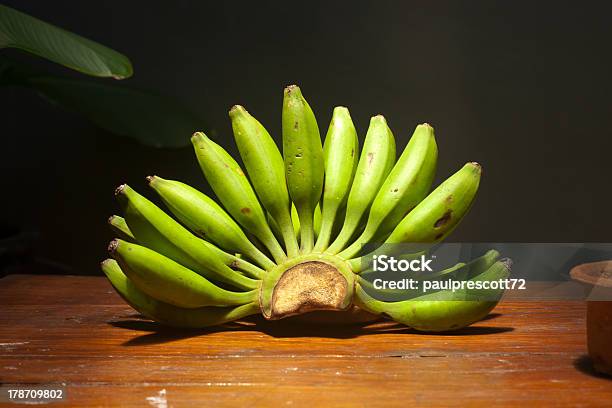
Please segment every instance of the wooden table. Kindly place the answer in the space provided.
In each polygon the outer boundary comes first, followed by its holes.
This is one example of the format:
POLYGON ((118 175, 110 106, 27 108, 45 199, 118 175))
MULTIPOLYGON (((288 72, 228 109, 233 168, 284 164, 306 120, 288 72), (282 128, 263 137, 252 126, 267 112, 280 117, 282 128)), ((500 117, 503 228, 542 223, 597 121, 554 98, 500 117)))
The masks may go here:
POLYGON ((526 303, 503 302, 488 319, 462 331, 444 335, 427 335, 387 322, 364 327, 319 327, 292 321, 267 322, 258 318, 245 325, 232 325, 200 331, 169 330, 141 318, 117 296, 104 278, 92 277, 12 275, 0 280, 0 381, 5 385, 65 383, 68 404, 91 407, 106 405, 172 407, 189 406, 431 406, 517 405, 612 406, 612 380, 595 376, 590 370, 585 354, 584 304, 580 302, 526 303))

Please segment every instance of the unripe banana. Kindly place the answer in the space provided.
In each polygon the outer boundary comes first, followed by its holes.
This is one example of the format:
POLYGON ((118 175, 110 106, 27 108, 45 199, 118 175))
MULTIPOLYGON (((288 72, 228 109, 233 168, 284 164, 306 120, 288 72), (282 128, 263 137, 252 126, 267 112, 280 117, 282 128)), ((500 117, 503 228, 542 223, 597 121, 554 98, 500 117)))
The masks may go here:
POLYGON ((426 242, 433 243, 441 241, 455 228, 470 208, 476 195, 479 185, 481 174, 481 167, 478 163, 472 162, 467 164, 441 184, 410 212, 399 224, 387 239, 385 243, 413 243, 426 242))
MULTIPOLYGON (((487 251, 484 255, 478 257, 467 263, 468 268, 467 268, 465 276, 463 273, 461 276, 462 279, 474 279, 478 275, 487 270, 499 259, 500 253, 496 250, 491 249, 487 251)), ((506 262, 506 266, 509 268, 511 263, 506 262)))
POLYGON ((395 141, 392 133, 385 119, 381 114, 371 118, 364 144, 348 198, 344 224, 341 231, 336 239, 325 252, 335 254, 343 250, 355 232, 375 197, 380 187, 387 177, 395 161, 395 141))
POLYGON ((283 262, 286 258, 285 253, 267 223, 265 214, 251 186, 244 173, 236 161, 221 147, 212 141, 201 132, 197 132, 191 137, 199 164, 208 182, 223 205, 236 221, 259 239, 269 250, 276 262, 283 262))
POLYGON ((264 207, 272 216, 279 228, 289 257, 295 257, 298 253, 297 240, 292 227, 290 212, 290 203, 285 176, 284 161, 274 141, 262 124, 245 110, 242 106, 236 105, 230 110, 229 115, 231 119, 235 140, 249 176, 256 193, 264 207))
POLYGON ((295 204, 291 203, 291 213, 292 223, 294 230, 296 236, 299 237, 300 235, 300 225, 299 216, 296 209, 295 204))
MULTIPOLYGON (((357 305, 422 330, 447 330, 461 327, 485 315, 501 294, 495 291, 472 293, 468 291, 415 293, 374 289, 371 283, 374 278, 388 279, 391 273, 370 270, 368 258, 375 254, 398 255, 406 262, 430 253, 434 245, 450 233, 469 209, 479 186, 480 166, 468 164, 427 196, 437 159, 437 147, 431 126, 419 124, 396 165, 396 140, 381 114, 372 118, 360 153, 358 136, 347 108, 336 107, 322 148, 317 120, 297 85, 285 88, 282 113, 282 154, 265 128, 241 106, 234 106, 229 113, 236 142, 248 176, 226 151, 198 131, 191 138, 202 171, 218 198, 217 202, 185 184, 150 176, 149 182, 174 215, 167 213, 125 185, 116 190, 126 218, 114 216, 108 221, 121 237, 110 245, 111 254, 119 261, 107 260, 101 266, 119 293, 141 313, 165 324, 182 327, 203 327, 258 313, 272 320, 319 310, 345 311, 357 305), (380 244, 381 240, 390 245, 366 255, 361 245, 367 243, 380 244)), ((440 271, 405 274, 417 280, 441 282, 469 279, 492 279, 508 271, 493 270, 498 255, 494 250, 481 258, 440 271)))
POLYGON ((316 238, 320 234, 322 223, 322 212, 321 208, 319 204, 317 204, 314 209, 313 222, 314 237, 316 238))
POLYGON ((101 268, 117 292, 129 305, 142 314, 147 317, 169 326, 185 328, 200 328, 217 325, 236 320, 261 312, 257 302, 231 307, 206 307, 189 309, 176 306, 156 300, 139 289, 123 272, 115 260, 107 259, 101 263, 101 268))
POLYGON ((302 252, 307 253, 312 250, 314 243, 313 215, 315 207, 319 201, 321 196, 324 176, 324 166, 323 151, 317 122, 312 110, 302 95, 301 91, 296 85, 285 87, 283 103, 282 122, 283 153, 286 177, 290 197, 295 205, 299 216, 300 224, 300 244, 302 252))
POLYGON ((347 108, 343 107, 335 107, 324 145, 324 154, 325 172, 322 215, 321 220, 321 230, 318 236, 314 251, 321 252, 328 246, 339 208, 344 205, 349 193, 358 161, 358 140, 356 131, 347 108))
MULTIPOLYGON (((379 314, 384 313, 395 321, 421 331, 432 331, 436 332, 460 329, 484 318, 495 307, 504 290, 468 290, 456 292, 442 291, 425 295, 409 300, 397 302, 385 302, 374 299, 357 283, 356 292, 356 304, 367 311, 379 314)), ((510 263, 505 261, 498 261, 486 271, 472 279, 471 281, 492 281, 506 278, 509 274, 510 263)))
MULTIPOLYGON (((205 245, 218 256, 221 261, 228 266, 244 272, 248 275, 256 279, 261 279, 265 273, 264 269, 259 268, 252 264, 234 255, 227 253, 203 240, 201 244, 205 245)), ((136 242, 136 240, 126 223, 124 218, 114 215, 109 218, 109 222, 114 232, 118 234, 119 238, 123 239, 129 242, 136 242)))
POLYGON ((371 241, 375 238, 387 235, 395 228, 400 220, 413 208, 427 196, 434 178, 437 161, 437 149, 433 129, 428 123, 417 126, 410 140, 405 149, 378 192, 372 204, 365 229, 359 238, 349 247, 337 255, 346 259, 354 257, 360 250, 362 245, 371 241))
POLYGON ((135 238, 127 225, 124 218, 117 215, 112 215, 108 220, 109 225, 110 225, 112 230, 121 238, 127 241, 135 242, 135 238))
MULTIPOLYGON (((429 243, 433 244, 441 241, 451 233, 468 211, 472 204, 478 189, 482 169, 478 163, 473 162, 467 164, 461 169, 441 184, 410 212, 399 224, 385 242, 386 244, 409 243, 429 243)), ((354 271, 358 274, 362 269, 362 258, 369 259, 371 253, 360 257, 353 258, 348 261, 354 271)))
POLYGON ((183 308, 196 308, 206 306, 225 306, 246 304, 255 301, 259 290, 253 290, 249 292, 234 292, 223 289, 215 285, 202 276, 188 269, 176 262, 154 251, 142 246, 118 239, 114 239, 110 244, 108 249, 111 255, 118 263, 123 271, 138 288, 150 296, 161 301, 183 308))
POLYGON ((147 177, 149 184, 159 195, 165 204, 180 221, 193 231, 225 249, 243 254, 252 259, 264 268, 268 269, 275 265, 271 260, 252 244, 238 225, 214 200, 197 190, 183 183, 177 181, 167 180, 157 176, 147 177))
POLYGON ((265 274, 267 272, 236 255, 227 253, 214 245, 202 239, 202 244, 206 245, 219 259, 225 265, 238 271, 244 272, 244 274, 257 280, 261 280, 265 274))
MULTIPOLYGON (((319 204, 317 204, 314 210, 313 221, 313 227, 315 239, 319 235, 321 228, 321 224, 322 212, 319 204)), ((296 207, 292 203, 291 209, 291 213, 292 223, 296 236, 300 237, 300 232, 301 230, 299 218, 296 207)))
POLYGON ((258 281, 246 277, 229 268, 219 257, 217 252, 211 249, 212 244, 206 242, 195 236, 154 204, 125 184, 116 189, 116 194, 123 209, 127 224, 138 242, 143 245, 157 252, 210 279, 228 284, 241 289, 255 289, 258 285, 258 281))

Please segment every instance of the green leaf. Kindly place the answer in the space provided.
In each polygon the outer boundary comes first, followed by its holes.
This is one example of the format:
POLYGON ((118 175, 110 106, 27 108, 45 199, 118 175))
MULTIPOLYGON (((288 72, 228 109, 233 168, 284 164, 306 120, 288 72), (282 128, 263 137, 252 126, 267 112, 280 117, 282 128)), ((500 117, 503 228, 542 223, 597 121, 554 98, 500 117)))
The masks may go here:
POLYGON ((190 138, 193 133, 204 128, 203 121, 172 98, 141 90, 93 81, 53 77, 33 77, 27 79, 27 83, 52 101, 79 113, 86 117, 98 126, 116 134, 131 137, 146 145, 157 147, 182 147, 190 144, 190 138))
POLYGON ((94 76, 122 79, 130 77, 133 72, 132 65, 127 57, 109 48, 95 42, 52 25, 8 7, 0 4, 0 48, 12 47, 23 50, 83 73, 94 76))

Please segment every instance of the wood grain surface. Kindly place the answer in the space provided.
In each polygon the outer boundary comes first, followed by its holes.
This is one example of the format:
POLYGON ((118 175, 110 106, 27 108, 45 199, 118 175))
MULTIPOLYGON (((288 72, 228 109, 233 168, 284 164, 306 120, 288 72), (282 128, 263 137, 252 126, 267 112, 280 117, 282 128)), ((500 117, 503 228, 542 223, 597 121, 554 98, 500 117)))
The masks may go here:
POLYGON ((65 384, 67 399, 51 406, 151 406, 155 407, 212 406, 364 406, 600 406, 612 406, 612 380, 595 375, 586 356, 585 305, 581 302, 502 302, 487 319, 469 328, 443 335, 421 334, 390 322, 382 322, 365 326, 316 326, 290 319, 273 322, 255 318, 243 323, 196 331, 169 330, 142 318, 118 297, 104 278, 92 277, 12 275, 0 280, 0 381, 4 387, 12 385, 65 384))

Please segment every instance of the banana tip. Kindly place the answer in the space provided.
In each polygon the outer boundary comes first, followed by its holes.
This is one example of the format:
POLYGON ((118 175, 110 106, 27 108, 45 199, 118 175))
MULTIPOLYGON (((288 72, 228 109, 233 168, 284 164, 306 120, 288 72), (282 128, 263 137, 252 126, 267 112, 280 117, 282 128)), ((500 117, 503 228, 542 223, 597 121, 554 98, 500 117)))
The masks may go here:
POLYGON ((378 114, 371 117, 371 122, 379 122, 386 123, 386 119, 382 114, 378 114))
POLYGON ((146 176, 146 180, 147 184, 151 185, 156 178, 158 176, 152 175, 154 176, 146 176))
POLYGON ((287 95, 291 94, 292 93, 297 93, 295 92, 301 93, 301 92, 300 88, 296 85, 295 84, 291 84, 291 85, 286 86, 284 90, 287 95))
POLYGON ((426 122, 423 123, 418 126, 426 127, 425 128, 432 131, 433 131, 434 128, 433 127, 430 123, 426 122))
POLYGON ((127 185, 128 184, 121 184, 116 188, 114 193, 116 197, 117 196, 123 194, 125 189, 126 189, 127 185))
POLYGON ((238 104, 234 105, 230 108, 229 113, 230 117, 231 117, 241 112, 246 112, 246 109, 241 105, 238 104))
POLYGON ((479 173, 482 173, 482 167, 480 163, 476 162, 470 162, 469 165, 470 165, 476 169, 479 173))
POLYGON ((206 135, 202 132, 199 131, 192 134, 191 139, 192 143, 198 142, 199 141, 203 141, 207 139, 206 135))
POLYGON ((108 219, 108 223, 111 224, 112 224, 116 216, 117 215, 111 215, 108 219))
POLYGON ((111 254, 113 254, 117 249, 119 245, 119 240, 117 239, 113 239, 109 244, 107 248, 108 252, 111 254))

